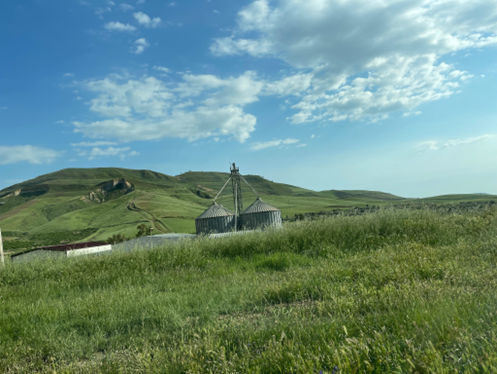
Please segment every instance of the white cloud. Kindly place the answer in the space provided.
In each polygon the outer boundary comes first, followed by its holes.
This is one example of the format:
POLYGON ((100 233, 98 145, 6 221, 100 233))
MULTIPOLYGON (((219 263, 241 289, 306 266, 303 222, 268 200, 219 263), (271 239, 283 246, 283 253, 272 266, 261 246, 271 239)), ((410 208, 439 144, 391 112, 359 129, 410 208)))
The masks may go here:
POLYGON ((96 8, 95 9, 95 14, 100 17, 99 18, 103 19, 103 14, 107 12, 111 12, 111 8, 109 7, 98 7, 96 8))
POLYGON ((72 73, 66 73, 62 76, 67 77, 72 77, 75 75, 72 73))
POLYGON ((257 151, 268 148, 273 147, 277 147, 283 145, 287 145, 297 143, 300 141, 298 139, 294 139, 289 138, 285 139, 280 139, 271 141, 254 143, 248 148, 253 151, 257 151))
POLYGON ((241 142, 245 141, 255 129, 256 120, 254 116, 243 111, 243 106, 258 99, 257 95, 265 84, 256 80, 254 73, 248 72, 238 77, 231 77, 225 80, 211 75, 198 75, 184 74, 182 82, 174 84, 164 82, 154 77, 143 77, 134 80, 128 77, 112 75, 100 80, 93 80, 80 83, 83 88, 96 94, 89 102, 89 110, 105 118, 89 123, 74 121, 75 131, 91 138, 117 139, 121 141, 148 140, 164 137, 185 138, 191 140, 208 137, 230 136, 241 142))
POLYGON ((171 2, 167 5, 170 7, 172 7, 176 6, 176 3, 175 2, 171 2))
POLYGON ((58 124, 63 124, 66 122, 63 120, 59 120, 54 123, 58 124))
POLYGON ((295 75, 309 74, 310 85, 303 81, 288 93, 284 88, 284 82, 268 84, 266 93, 284 95, 300 93, 304 96, 293 108, 298 112, 289 119, 294 123, 328 120, 334 121, 368 119, 372 122, 387 118, 390 112, 400 111, 411 113, 419 104, 448 97, 458 91, 460 84, 473 76, 441 61, 442 55, 497 44, 497 2, 490 0, 394 0, 378 1, 360 0, 338 1, 308 0, 256 0, 238 12, 237 27, 230 37, 217 38, 211 46, 211 52, 216 55, 232 55, 249 54, 256 57, 270 56, 280 58, 301 72, 295 75))
POLYGON ((305 147, 307 146, 307 144, 300 144, 296 146, 298 147, 296 148, 305 147))
POLYGON ((75 143, 71 143, 71 146, 76 147, 94 147, 109 146, 116 145, 116 143, 115 142, 105 141, 98 141, 94 142, 85 142, 75 143))
POLYGON ((49 149, 34 146, 30 145, 24 145, 22 146, 0 146, 0 164, 11 164, 19 162, 26 161, 32 164, 39 164, 50 163, 56 159, 60 154, 59 152, 49 149))
POLYGON ((6 110, 9 108, 6 106, 2 106, 4 107, 0 107, 0 110, 6 110))
POLYGON ((405 117, 412 116, 416 116, 422 114, 422 112, 420 111, 417 111, 413 112, 407 112, 403 113, 404 118, 405 117))
POLYGON ((135 3, 139 4, 143 4, 147 1, 145 0, 137 0, 137 2, 135 3))
POLYGON ((313 74, 295 74, 297 75, 290 76, 278 81, 267 84, 265 88, 265 94, 270 95, 288 96, 289 95, 298 95, 306 90, 310 87, 313 74))
POLYGON ((134 48, 132 48, 132 53, 136 54, 140 54, 150 45, 146 40, 145 38, 141 38, 137 40, 136 39, 134 48))
POLYGON ((104 28, 110 31, 116 31, 131 32, 136 30, 136 27, 129 24, 124 24, 120 22, 109 22, 104 25, 104 28))
POLYGON ((494 137, 494 135, 490 134, 480 136, 476 137, 471 137, 464 139, 450 140, 442 143, 435 141, 426 141, 418 144, 415 148, 419 151, 435 151, 443 149, 457 146, 470 144, 480 142, 484 140, 489 139, 494 137))
POLYGON ((166 67, 158 66, 154 66, 153 69, 159 71, 164 72, 162 73, 168 74, 172 72, 171 70, 166 67))
POLYGON ((88 159, 91 160, 101 157, 118 156, 123 160, 126 156, 135 156, 140 154, 134 150, 130 152, 131 148, 127 147, 119 148, 109 147, 105 149, 95 147, 88 153, 84 152, 80 152, 79 155, 85 157, 83 156, 89 155, 88 159))
POLYGON ((125 12, 133 10, 134 8, 133 6, 126 3, 121 3, 119 6, 122 11, 125 12))
POLYGON ((142 12, 135 12, 137 13, 133 13, 134 18, 138 21, 139 24, 144 26, 146 27, 155 28, 162 22, 160 17, 156 17, 152 19, 146 14, 142 12))

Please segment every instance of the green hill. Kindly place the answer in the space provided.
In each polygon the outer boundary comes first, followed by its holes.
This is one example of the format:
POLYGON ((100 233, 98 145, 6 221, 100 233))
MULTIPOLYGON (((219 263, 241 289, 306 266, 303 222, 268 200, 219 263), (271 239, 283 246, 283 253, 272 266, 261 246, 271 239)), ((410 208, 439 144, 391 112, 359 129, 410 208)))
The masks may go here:
MULTIPOLYGON (((186 172, 175 177, 148 170, 134 170, 118 168, 95 168, 91 169, 65 169, 33 178, 0 191, 0 215, 0 227, 10 242, 7 246, 21 248, 25 243, 54 244, 70 241, 103 240, 114 234, 122 234, 128 237, 135 236, 137 226, 144 223, 154 228, 154 233, 178 232, 191 233, 195 230, 194 219, 204 211, 229 177, 229 173, 213 172, 186 172)), ((382 192, 333 190, 318 192, 289 185, 273 182, 256 175, 246 175, 245 178, 266 201, 281 209, 283 217, 292 217, 296 214, 371 205, 400 204, 413 201, 382 192)), ((433 202, 445 202, 476 199, 489 200, 495 197, 487 195, 451 195, 432 198, 433 202)), ((217 200, 229 209, 234 209, 230 185, 217 200)), ((245 207, 256 198, 249 187, 243 184, 242 191, 245 207)))

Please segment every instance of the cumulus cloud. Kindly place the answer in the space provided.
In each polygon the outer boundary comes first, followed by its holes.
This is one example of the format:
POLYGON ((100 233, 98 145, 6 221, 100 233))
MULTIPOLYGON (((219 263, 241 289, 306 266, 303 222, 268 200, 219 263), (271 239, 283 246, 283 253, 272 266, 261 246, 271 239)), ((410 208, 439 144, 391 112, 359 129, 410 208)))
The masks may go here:
POLYGON ((94 147, 109 146, 116 145, 116 143, 115 142, 105 141, 98 141, 94 142, 85 142, 75 143, 71 143, 71 146, 76 147, 94 147))
POLYGON ((133 13, 134 18, 136 19, 139 24, 144 26, 146 27, 155 28, 162 22, 160 17, 156 17, 152 19, 146 14, 142 12, 135 12, 137 13, 133 13))
POLYGON ((164 72, 162 73, 168 74, 172 72, 171 70, 166 67, 158 66, 154 66, 153 69, 159 71, 164 72))
POLYGON ((110 31, 129 32, 135 31, 136 27, 129 24, 124 24, 120 22, 109 22, 104 25, 104 28, 110 31))
POLYGON ((128 156, 135 156, 140 154, 136 151, 129 151, 132 149, 129 147, 125 147, 119 148, 109 147, 105 149, 94 147, 89 153, 85 152, 80 152, 79 155, 84 156, 88 155, 88 159, 91 160, 102 157, 118 156, 122 160, 128 156))
MULTIPOLYGON (((257 142, 252 144, 249 148, 249 149, 253 151, 257 151, 268 148, 274 147, 278 147, 284 145, 294 144, 299 142, 299 140, 297 139, 288 138, 286 139, 279 139, 271 141, 263 142, 257 142)), ((304 146, 306 145, 302 145, 300 146, 304 146)))
POLYGON ((210 47, 213 55, 234 55, 247 54, 257 57, 269 56, 279 58, 308 75, 305 80, 291 82, 290 78, 267 88, 267 93, 279 95, 302 93, 302 100, 292 107, 298 112, 289 118, 294 124, 322 120, 338 121, 347 119, 354 120, 368 119, 374 122, 388 117, 389 113, 399 111, 411 113, 419 104, 448 97, 458 91, 461 83, 473 76, 440 60, 445 54, 497 44, 497 2, 490 0, 467 1, 463 0, 395 0, 379 1, 357 0, 342 1, 302 0, 256 0, 238 12, 237 26, 231 36, 216 39, 210 47), (293 89, 288 94, 283 86, 294 83, 293 89))
POLYGON ((415 148, 419 151, 437 151, 439 150, 457 146, 466 145, 483 141, 494 137, 494 135, 490 134, 480 136, 476 137, 471 137, 464 139, 449 140, 445 142, 441 143, 436 141, 426 141, 418 144, 415 148))
POLYGON ((121 3, 119 6, 122 11, 125 12, 133 10, 134 8, 133 6, 126 3, 121 3))
POLYGON ((89 101, 89 110, 102 117, 101 120, 90 122, 74 121, 75 131, 91 138, 117 139, 124 142, 136 140, 149 140, 164 137, 185 138, 191 140, 208 137, 229 136, 243 143, 255 129, 256 119, 253 115, 244 112, 243 107, 247 104, 258 100, 257 94, 262 90, 264 83, 257 80, 254 72, 247 72, 241 76, 224 79, 210 75, 200 75, 184 74, 180 83, 164 82, 158 78, 145 76, 138 79, 113 75, 100 80, 92 80, 80 83, 81 87, 93 93, 95 97, 89 101))
POLYGON ((49 149, 34 146, 30 145, 24 145, 22 146, 0 146, 0 164, 11 164, 24 161, 28 162, 32 164, 41 164, 50 163, 56 159, 60 154, 59 152, 49 149))
POLYGON ((135 41, 135 45, 132 49, 132 53, 136 54, 140 54, 150 45, 146 40, 145 38, 141 38, 135 41))

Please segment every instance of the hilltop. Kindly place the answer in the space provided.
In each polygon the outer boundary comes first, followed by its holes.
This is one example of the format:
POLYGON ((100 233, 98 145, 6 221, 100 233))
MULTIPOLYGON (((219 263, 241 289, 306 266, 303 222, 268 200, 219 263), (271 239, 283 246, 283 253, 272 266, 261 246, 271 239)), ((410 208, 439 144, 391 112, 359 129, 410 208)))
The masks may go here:
MULTIPOLYGON (((128 237, 134 236, 138 225, 144 223, 154 228, 154 233, 181 232, 188 233, 195 232, 194 219, 210 205, 214 197, 229 177, 228 173, 191 171, 176 176, 172 176, 148 170, 136 170, 116 168, 77 169, 73 168, 49 173, 9 187, 0 191, 0 226, 7 240, 18 238, 18 248, 22 247, 24 241, 34 241, 38 243, 55 244, 66 241, 103 240, 114 234, 122 234, 128 237)), ((348 208, 358 206, 407 203, 411 200, 386 193, 370 191, 348 191, 332 190, 318 192, 294 186, 271 181, 256 175, 245 175, 246 179, 266 201, 281 209, 283 217, 304 213, 348 208)), ((490 196, 474 195, 458 195, 433 198, 436 203, 467 199, 488 200, 490 196)), ((218 201, 229 209, 233 209, 232 196, 228 187, 218 201)), ((242 189, 245 207, 249 205, 255 197, 245 184, 242 189)))

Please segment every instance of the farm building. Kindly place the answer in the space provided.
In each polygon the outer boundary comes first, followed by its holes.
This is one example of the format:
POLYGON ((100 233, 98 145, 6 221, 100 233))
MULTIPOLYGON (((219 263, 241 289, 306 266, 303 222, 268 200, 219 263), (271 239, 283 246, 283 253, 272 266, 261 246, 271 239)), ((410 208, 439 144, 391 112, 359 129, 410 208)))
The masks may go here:
POLYGON ((244 228, 249 230, 252 229, 267 227, 271 227, 278 228, 282 226, 281 211, 273 206, 264 201, 258 197, 255 202, 250 205, 246 210, 241 213, 240 217, 241 223, 244 228))
POLYGON ((67 244, 41 247, 36 248, 17 254, 10 256, 13 263, 22 262, 27 262, 35 259, 48 258, 57 258, 72 257, 91 254, 99 254, 111 251, 112 250, 112 246, 103 242, 85 242, 81 243, 67 244))
POLYGON ((268 203, 263 201, 255 190, 245 179, 240 173, 234 162, 230 168, 231 175, 213 200, 213 204, 195 220, 197 235, 206 234, 211 234, 210 237, 222 237, 227 236, 220 234, 235 232, 239 230, 249 230, 269 228, 281 228, 282 224, 281 211, 268 203), (234 213, 215 202, 230 181, 232 182, 232 191, 235 210, 234 213), (243 210, 242 192, 241 185, 242 180, 258 198, 245 210, 243 210))
POLYGON ((199 216, 195 219, 196 229, 197 234, 210 233, 222 233, 232 231, 234 227, 235 214, 233 212, 214 202, 210 207, 199 216))

